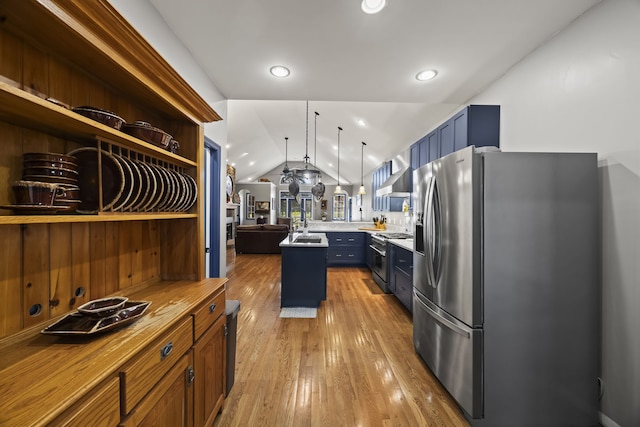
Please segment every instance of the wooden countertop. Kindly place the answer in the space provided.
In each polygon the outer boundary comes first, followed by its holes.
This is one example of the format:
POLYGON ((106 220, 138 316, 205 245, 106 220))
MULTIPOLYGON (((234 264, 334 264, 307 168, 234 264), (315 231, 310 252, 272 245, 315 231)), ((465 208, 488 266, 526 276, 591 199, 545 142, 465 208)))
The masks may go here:
POLYGON ((121 329, 89 337, 65 337, 40 334, 40 330, 58 319, 51 319, 0 341, 0 426, 20 426, 43 425, 51 421, 86 393, 106 379, 114 375, 136 352, 153 341, 186 316, 191 314, 198 305, 224 288, 227 279, 206 279, 200 282, 186 281, 166 281, 133 291, 126 290, 118 294, 125 296, 134 301, 152 301, 146 313, 138 321, 121 329))

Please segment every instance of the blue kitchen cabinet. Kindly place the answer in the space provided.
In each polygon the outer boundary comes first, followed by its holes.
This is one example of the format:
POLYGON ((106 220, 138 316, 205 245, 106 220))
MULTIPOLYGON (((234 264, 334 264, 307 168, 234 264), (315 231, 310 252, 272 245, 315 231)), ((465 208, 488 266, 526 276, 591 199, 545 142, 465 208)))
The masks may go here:
POLYGON ((407 310, 413 312, 412 300, 413 280, 413 252, 394 244, 389 245, 390 251, 390 272, 389 277, 388 290, 394 294, 407 310))
POLYGON ((371 233, 364 233, 365 237, 365 244, 364 248, 365 258, 366 264, 369 269, 372 269, 373 265, 373 259, 372 252, 370 248, 370 246, 372 243, 372 237, 371 233))
POLYGON ((327 269, 327 247, 295 247, 281 247, 281 307, 319 307, 321 301, 326 300, 327 269))
POLYGON ((410 163, 413 170, 439 158, 471 145, 478 147, 489 146, 500 147, 500 105, 470 105, 458 112, 427 135, 412 145, 410 151, 411 158, 410 163))
POLYGON ((401 212, 402 208, 403 198, 383 196, 376 196, 376 190, 392 175, 392 161, 387 161, 380 167, 373 172, 373 193, 372 198, 374 211, 389 212, 389 211, 396 212, 401 212))
POLYGON ((326 234, 329 241, 328 257, 327 266, 362 266, 366 265, 365 248, 365 232, 327 232, 326 234))

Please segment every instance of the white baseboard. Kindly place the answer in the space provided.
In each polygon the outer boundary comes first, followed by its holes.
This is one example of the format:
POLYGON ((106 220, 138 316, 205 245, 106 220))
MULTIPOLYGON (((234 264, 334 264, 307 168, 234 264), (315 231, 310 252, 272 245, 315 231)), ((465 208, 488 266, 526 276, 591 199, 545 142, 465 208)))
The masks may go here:
POLYGON ((621 427, 621 426, 607 416, 601 412, 599 412, 599 416, 600 422, 604 427, 621 427))

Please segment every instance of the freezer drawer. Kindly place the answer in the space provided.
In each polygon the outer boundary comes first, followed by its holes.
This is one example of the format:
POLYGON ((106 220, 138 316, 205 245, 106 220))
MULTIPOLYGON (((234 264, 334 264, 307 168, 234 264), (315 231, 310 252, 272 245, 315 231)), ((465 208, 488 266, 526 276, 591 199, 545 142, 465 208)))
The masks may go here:
POLYGON ((473 418, 483 418, 483 365, 482 361, 483 337, 483 329, 473 329, 446 313, 419 293, 413 288, 413 313, 414 345, 416 350, 435 375, 463 409, 473 418))

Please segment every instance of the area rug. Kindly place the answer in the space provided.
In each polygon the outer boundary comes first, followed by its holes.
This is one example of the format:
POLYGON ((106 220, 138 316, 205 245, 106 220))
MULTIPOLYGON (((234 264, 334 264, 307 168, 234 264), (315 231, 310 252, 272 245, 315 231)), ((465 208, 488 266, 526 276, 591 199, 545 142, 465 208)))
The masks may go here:
POLYGON ((282 318, 316 318, 317 314, 317 308, 301 307, 282 307, 279 317, 282 318))

